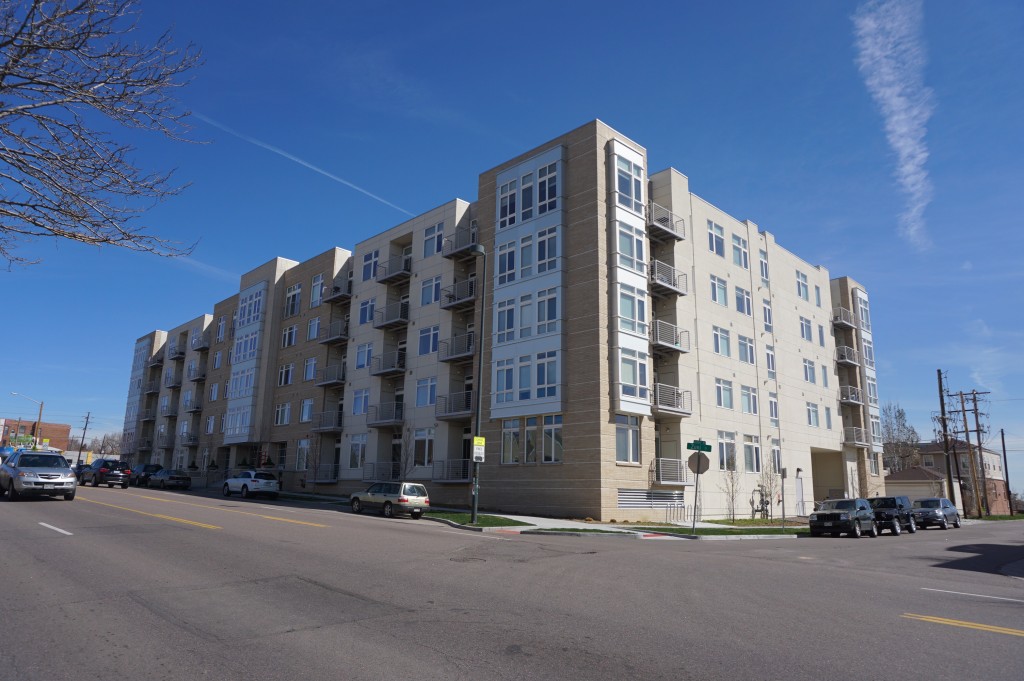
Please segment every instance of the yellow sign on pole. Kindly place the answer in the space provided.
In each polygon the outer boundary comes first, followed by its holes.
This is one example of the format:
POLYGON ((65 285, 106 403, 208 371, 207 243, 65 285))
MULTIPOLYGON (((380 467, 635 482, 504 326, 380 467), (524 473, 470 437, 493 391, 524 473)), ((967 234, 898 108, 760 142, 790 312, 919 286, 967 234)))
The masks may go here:
POLYGON ((473 437, 473 461, 476 462, 481 463, 485 461, 485 446, 486 442, 484 437, 473 437))

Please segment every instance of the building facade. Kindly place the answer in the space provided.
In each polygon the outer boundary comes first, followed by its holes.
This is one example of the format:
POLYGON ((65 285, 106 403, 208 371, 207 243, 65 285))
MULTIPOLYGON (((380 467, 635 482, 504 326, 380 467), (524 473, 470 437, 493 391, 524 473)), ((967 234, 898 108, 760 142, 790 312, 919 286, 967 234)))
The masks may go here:
POLYGON ((204 471, 264 464, 282 472, 285 488, 349 493, 376 479, 408 478, 427 482, 435 504, 469 504, 472 437, 480 433, 488 442, 480 476, 481 508, 608 520, 655 520, 810 511, 815 498, 880 494, 878 403, 867 291, 859 283, 803 261, 750 221, 739 221, 689 191, 688 178, 674 169, 649 174, 645 148, 596 120, 481 174, 476 201, 454 200, 355 245, 351 252, 336 248, 302 263, 278 258, 243 276, 238 294, 171 332, 154 331, 137 340, 126 417, 126 449, 141 459, 184 462, 204 471), (710 467, 696 493, 687 445, 698 439, 711 446, 710 467), (176 416, 160 418, 164 406, 176 405, 176 416))

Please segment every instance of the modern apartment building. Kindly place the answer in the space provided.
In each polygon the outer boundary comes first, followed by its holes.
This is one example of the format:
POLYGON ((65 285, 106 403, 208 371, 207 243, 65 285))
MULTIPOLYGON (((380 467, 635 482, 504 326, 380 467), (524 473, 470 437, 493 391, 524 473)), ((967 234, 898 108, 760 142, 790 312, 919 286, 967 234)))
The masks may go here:
POLYGON ((856 282, 802 261, 750 221, 739 221, 689 191, 688 177, 673 169, 648 173, 646 149, 596 120, 481 174, 476 201, 454 200, 355 245, 351 252, 335 248, 302 263, 277 258, 242 276, 239 293, 171 332, 154 331, 137 340, 125 427, 125 450, 144 460, 193 463, 201 470, 268 464, 282 472, 285 488, 347 494, 374 480, 400 477, 427 482, 434 504, 469 504, 472 436, 486 437, 486 460, 480 467, 480 507, 548 515, 628 520, 747 515, 762 498, 778 514, 784 485, 787 514, 809 512, 816 498, 881 493, 878 403, 867 291, 856 282), (697 496, 686 444, 699 439, 713 447, 697 496), (176 404, 176 417, 143 419, 176 404))

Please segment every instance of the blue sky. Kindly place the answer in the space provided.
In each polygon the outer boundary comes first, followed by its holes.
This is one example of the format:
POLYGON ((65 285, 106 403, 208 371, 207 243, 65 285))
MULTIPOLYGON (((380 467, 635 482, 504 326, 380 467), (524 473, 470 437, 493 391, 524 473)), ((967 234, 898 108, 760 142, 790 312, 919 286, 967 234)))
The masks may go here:
POLYGON ((931 435, 930 414, 937 409, 936 368, 948 371, 949 389, 991 391, 986 407, 996 449, 999 428, 1005 428, 1013 488, 1024 492, 1024 369, 1017 356, 1024 336, 1024 230, 1020 230, 1024 107, 1024 5, 1010 0, 912 3, 778 2, 550 3, 377 2, 143 1, 142 32, 151 34, 171 26, 178 41, 199 44, 206 60, 180 98, 193 116, 195 145, 133 134, 137 162, 152 169, 176 168, 176 178, 191 185, 182 195, 152 208, 144 221, 155 234, 197 245, 193 257, 178 261, 66 243, 37 242, 23 249, 44 263, 0 272, 0 286, 19 331, 0 337, 4 373, 0 415, 33 419, 37 405, 8 393, 16 391, 47 402, 43 419, 81 426, 91 411, 90 434, 121 429, 134 339, 150 330, 178 325, 237 291, 238 275, 277 255, 302 261, 335 245, 347 246, 455 197, 475 199, 478 173, 596 117, 647 147, 652 172, 671 166, 690 176, 691 190, 741 219, 751 219, 804 259, 863 282, 871 294, 881 400, 900 403, 923 436, 931 435))

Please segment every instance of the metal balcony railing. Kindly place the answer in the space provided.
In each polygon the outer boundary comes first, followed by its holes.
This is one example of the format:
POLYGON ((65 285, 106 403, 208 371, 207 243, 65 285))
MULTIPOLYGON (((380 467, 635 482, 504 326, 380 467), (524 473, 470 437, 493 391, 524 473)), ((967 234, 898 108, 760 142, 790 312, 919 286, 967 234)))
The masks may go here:
POLYGON ((452 338, 440 341, 438 350, 439 354, 438 358, 440 361, 449 362, 464 359, 472 358, 475 354, 475 335, 473 331, 468 333, 454 336, 452 338))
POLYGON ((466 391, 437 396, 435 407, 435 416, 440 419, 464 419, 472 416, 474 404, 473 391, 466 391))
POLYGON ((165 360, 165 349, 161 349, 155 354, 150 359, 148 363, 150 367, 158 366, 163 364, 165 360))
POLYGON ((140 420, 145 421, 155 420, 156 416, 156 410, 152 409, 145 409, 140 412, 139 417, 140 420))
POLYGON ((362 477, 363 481, 387 481, 400 479, 401 473, 401 462, 365 462, 363 468, 363 473, 362 477))
POLYGON ((206 380, 206 369, 202 367, 190 367, 187 371, 188 380, 195 382, 201 382, 206 380))
POLYGON ((467 252, 477 243, 477 229, 473 227, 468 228, 464 227, 456 230, 454 234, 450 236, 445 236, 442 241, 442 256, 446 258, 452 258, 465 255, 471 255, 467 252))
POLYGON ((192 336, 190 344, 192 349, 198 351, 207 349, 210 347, 211 339, 211 335, 209 331, 192 336))
POLYGON ((658 383, 654 385, 651 394, 651 402, 654 414, 669 414, 688 415, 692 414, 692 395, 690 390, 683 390, 676 386, 658 383))
POLYGON ((367 424, 372 427, 384 427, 398 425, 402 424, 404 417, 404 402, 386 402, 376 405, 372 405, 368 408, 367 419, 367 424))
POLYGON ((347 319, 339 320, 331 321, 326 327, 321 329, 319 339, 319 343, 324 344, 338 344, 347 342, 349 322, 347 319))
POLYGON ((690 352, 690 335, 688 330, 683 330, 670 323, 660 320, 655 320, 650 327, 650 337, 653 348, 656 352, 660 350, 665 351, 690 352))
POLYGON ((391 326, 400 326, 409 323, 409 303, 405 301, 388 304, 383 308, 375 311, 374 322, 373 324, 374 328, 383 328, 391 326))
POLYGON ((317 370, 316 377, 314 382, 316 386, 321 387, 339 386, 344 385, 346 378, 345 364, 334 364, 317 370))
POLYGON ((138 442, 137 449, 140 451, 148 451, 152 450, 153 446, 153 438, 141 438, 138 442))
POLYGON ((652 202, 648 208, 647 217, 647 223, 650 228, 649 235, 652 239, 659 240, 669 239, 678 240, 685 239, 685 219, 676 215, 666 208, 652 202))
POLYGON ((649 278, 652 293, 664 295, 687 295, 687 278, 685 273, 661 261, 655 260, 650 263, 649 278))
POLYGON ((146 383, 144 387, 144 393, 158 393, 160 389, 160 380, 151 380, 146 383))
POLYGON ((839 363, 853 365, 860 365, 860 360, 859 354, 855 349, 848 346, 836 346, 836 362, 839 363))
POLYGON ((407 255, 399 255, 391 257, 384 262, 379 264, 375 278, 378 283, 387 283, 407 279, 411 274, 412 257, 407 255))
POLYGON ((858 404, 863 404, 862 392, 860 388, 854 386, 844 385, 840 385, 840 401, 845 403, 858 404))
POLYGON ((160 407, 160 415, 164 417, 168 417, 170 418, 177 417, 178 413, 178 406, 175 404, 168 404, 160 407))
POLYGON ((185 348, 176 344, 172 345, 169 345, 167 349, 167 358, 172 360, 176 360, 184 358, 186 353, 185 348))
POLYGON ((175 442, 175 437, 171 435, 164 434, 157 437, 157 446, 162 449, 173 449, 175 442))
POLYGON ((181 386, 182 382, 182 377, 181 373, 174 371, 170 371, 164 374, 164 387, 169 388, 177 388, 181 386))
POLYGON ((404 372, 406 368, 406 351, 388 351, 379 356, 373 357, 370 372, 371 375, 384 375, 404 372))
POLYGON ((866 428, 852 427, 845 427, 843 430, 843 440, 844 444, 850 444, 864 446, 868 445, 870 443, 869 434, 866 428))
POLYGON ((455 309, 465 307, 471 307, 476 299, 476 282, 475 278, 455 282, 455 283, 441 289, 440 307, 443 309, 455 309))
POLYGON ((313 418, 311 428, 314 432, 338 432, 343 430, 343 414, 339 411, 333 411, 329 412, 321 412, 313 414, 313 418))
POLYGON ((352 282, 347 276, 337 278, 329 289, 324 292, 323 302, 330 303, 347 301, 351 298, 352 282))
POLYGON ((203 405, 202 398, 195 397, 197 398, 188 399, 184 400, 183 405, 184 410, 189 413, 201 412, 203 405))
POLYGON ((832 320, 834 325, 837 326, 849 328, 855 328, 856 324, 856 318, 853 312, 847 308, 839 307, 835 307, 832 311, 832 320))
POLYGON ((183 434, 181 437, 181 445, 187 447, 197 447, 199 444, 199 434, 183 434))
POLYGON ((471 478, 471 461, 467 459, 456 459, 452 460, 437 461, 433 462, 432 480, 438 482, 468 482, 471 478))

